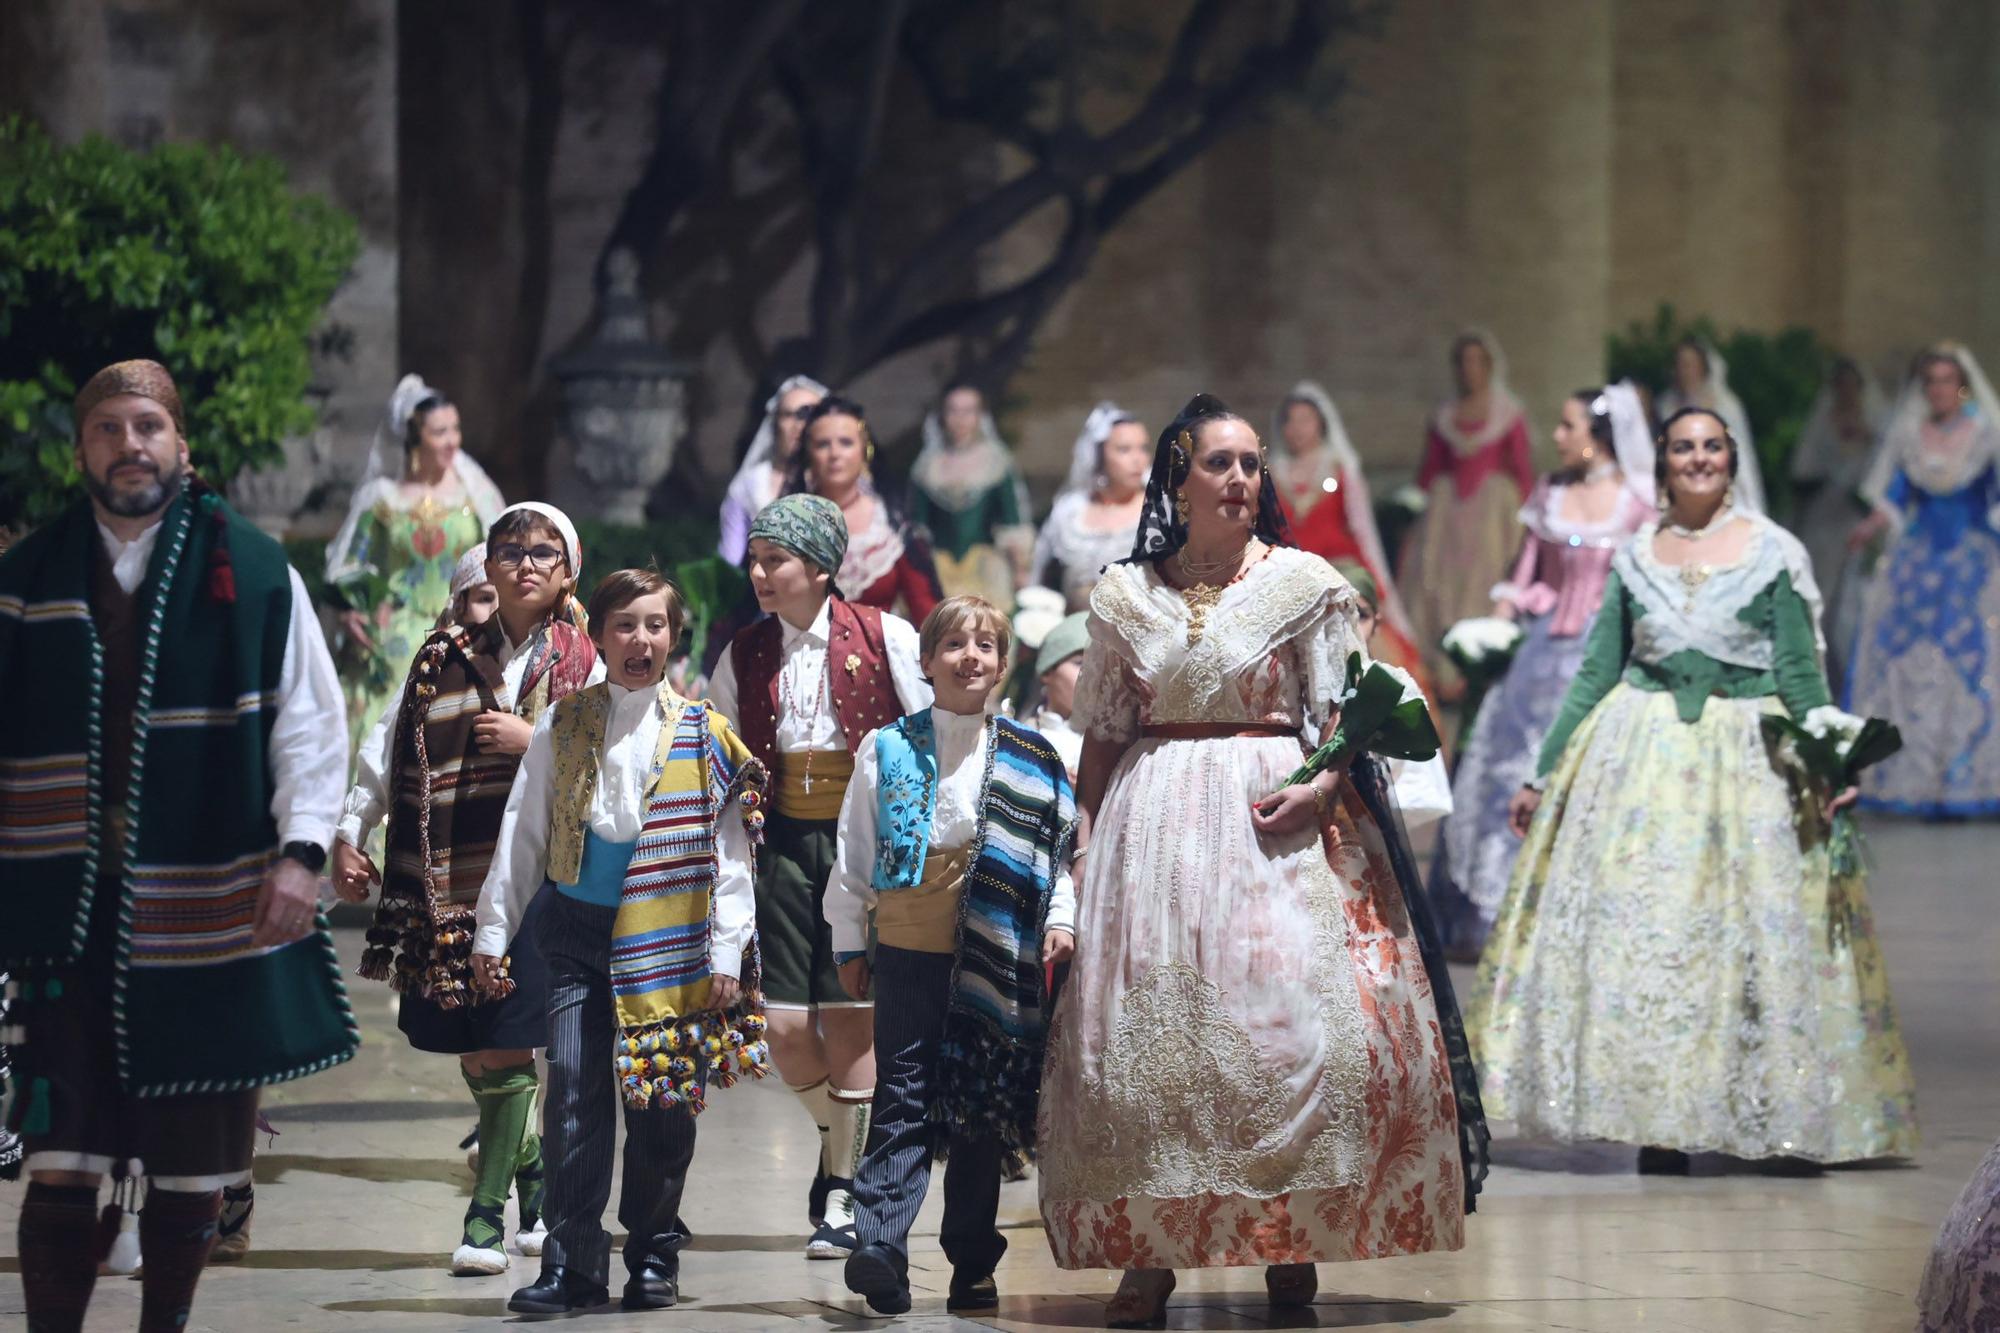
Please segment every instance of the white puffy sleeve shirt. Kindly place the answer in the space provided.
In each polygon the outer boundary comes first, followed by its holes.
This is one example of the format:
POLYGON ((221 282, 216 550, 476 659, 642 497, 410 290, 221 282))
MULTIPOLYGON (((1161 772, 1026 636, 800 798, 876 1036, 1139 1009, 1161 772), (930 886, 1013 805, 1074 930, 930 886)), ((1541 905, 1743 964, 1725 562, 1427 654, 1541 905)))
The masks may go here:
MULTIPOLYGON (((545 879, 550 826, 555 803, 552 708, 540 717, 509 796, 493 860, 478 903, 474 952, 497 956, 505 953, 528 906, 545 879)), ((635 842, 643 826, 652 766, 664 722, 655 689, 634 690, 612 683, 612 704, 588 818, 588 830, 610 843, 635 842)), ((738 809, 729 807, 718 818, 718 870, 714 893, 712 968, 717 975, 737 976, 754 928, 753 857, 738 809)))
MULTIPOLYGON (((272 781, 270 812, 279 831, 280 844, 301 840, 330 849, 341 805, 340 792, 348 761, 345 703, 334 665, 309 594, 297 570, 287 566, 292 605, 279 677, 277 714, 266 746, 272 781)), ((129 595, 137 592, 144 580, 162 526, 157 522, 128 542, 98 523, 117 584, 129 595)))
MULTIPOLYGON (((885 653, 892 681, 904 716, 932 706, 933 692, 921 673, 919 632, 907 621, 887 612, 882 617, 885 653)), ((799 628, 781 621, 782 637, 781 678, 796 681, 817 681, 825 678, 830 627, 830 599, 807 628, 799 628)), ((789 707, 782 708, 775 737, 780 754, 846 750, 846 739, 828 699, 825 706, 808 715, 789 707)), ((724 649, 709 683, 709 701, 732 725, 742 729, 741 698, 732 645, 724 649)))
MULTIPOLYGON (((832 945, 837 954, 862 952, 866 947, 868 915, 877 900, 873 882, 878 834, 876 793, 880 775, 873 731, 857 749, 855 772, 845 795, 838 824, 838 849, 824 898, 823 914, 831 929, 832 945)), ((939 775, 928 845, 934 850, 960 850, 972 844, 977 827, 989 739, 987 715, 963 715, 932 708, 939 775)), ((1068 866, 1058 867, 1046 927, 1074 932, 1076 895, 1068 866)))

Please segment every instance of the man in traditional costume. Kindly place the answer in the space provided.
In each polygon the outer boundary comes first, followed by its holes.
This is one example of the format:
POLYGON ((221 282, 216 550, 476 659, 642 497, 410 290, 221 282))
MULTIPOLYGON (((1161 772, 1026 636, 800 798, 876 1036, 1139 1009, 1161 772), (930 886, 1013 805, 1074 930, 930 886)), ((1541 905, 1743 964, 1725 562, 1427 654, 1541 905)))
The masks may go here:
POLYGON ((847 527, 839 506, 821 496, 799 493, 783 497, 760 512, 749 533, 750 577, 765 619, 737 634, 718 661, 709 697, 775 777, 775 794, 755 889, 773 1062, 817 1125, 824 1146, 809 1196, 809 1259, 844 1259, 854 1246, 852 1180, 866 1141, 875 1079, 871 1004, 842 990, 822 905, 835 854, 837 821, 857 747, 868 732, 931 705, 931 691, 922 678, 918 633, 905 619, 844 599, 833 584, 847 548, 847 527))
POLYGON ((236 513, 191 470, 182 402, 169 372, 152 361, 125 361, 93 375, 75 399, 76 459, 89 496, 0 557, 0 683, 16 710, 0 736, 0 873, 10 908, 1 963, 18 988, 6 1038, 19 1060, 14 1128, 24 1136, 30 1182, 20 1213, 19 1254, 29 1325, 38 1330, 80 1329, 98 1269, 97 1186, 115 1163, 138 1162, 150 1181, 141 1218, 144 1329, 181 1327, 216 1234, 222 1187, 248 1176, 259 1087, 304 1076, 350 1058, 358 1039, 316 898, 347 762, 342 693, 308 595, 280 546, 236 513))
POLYGON ((858 1247, 846 1263, 845 1280, 879 1314, 908 1311, 909 1233, 926 1194, 933 1160, 949 1151, 940 1241, 953 1269, 946 1309, 953 1314, 993 1311, 1000 1303, 994 1271, 1007 1246, 996 1224, 1005 1157, 1030 1151, 1034 1139, 1047 1008, 1047 967, 1065 961, 1073 949, 1075 898, 1068 867, 1076 820, 1072 790, 1061 758, 1045 737, 985 710, 1009 659, 1009 623, 996 607, 974 596, 949 599, 925 618, 921 658, 938 702, 867 737, 842 808, 838 862, 824 904, 844 982, 856 996, 876 993, 876 1046, 882 1060, 874 1126, 856 1183, 858 1247), (872 962, 867 952, 871 919, 878 939, 872 962))
POLYGON ((686 622, 680 593, 655 571, 627 569, 605 577, 592 596, 588 617, 606 662, 607 679, 566 698, 541 715, 513 785, 491 869, 479 898, 473 963, 483 990, 505 991, 508 961, 523 948, 523 922, 545 878, 554 882, 531 929, 548 971, 548 1229, 540 1279, 514 1293, 508 1308, 518 1313, 562 1313, 607 1301, 610 1237, 600 1222, 609 1198, 617 1112, 606 1062, 615 1068, 624 1104, 626 1144, 618 1219, 626 1227, 624 1309, 664 1309, 678 1302, 679 1251, 688 1239, 678 1215, 708 1078, 728 1087, 740 1075, 762 1076, 768 1059, 757 995, 752 841, 764 823, 765 770, 711 705, 683 699, 664 681, 670 653, 686 622))

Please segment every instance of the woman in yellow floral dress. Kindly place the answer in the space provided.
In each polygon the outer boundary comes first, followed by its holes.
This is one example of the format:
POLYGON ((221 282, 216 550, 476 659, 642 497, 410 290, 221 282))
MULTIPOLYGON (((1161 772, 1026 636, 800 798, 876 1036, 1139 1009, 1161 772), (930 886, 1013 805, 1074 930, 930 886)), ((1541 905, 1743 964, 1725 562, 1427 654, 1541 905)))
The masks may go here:
POLYGON ((1685 1172, 1687 1151, 1710 1151, 1769 1161, 1773 1170, 1910 1153, 1917 1143, 1912 1075, 1896 1025, 1861 875, 1835 879, 1828 863, 1828 814, 1855 797, 1814 786, 1765 736, 1763 716, 1786 713, 1809 726, 1830 703, 1817 636, 1819 596, 1802 546, 1768 519, 1733 507, 1736 448, 1720 416, 1694 407, 1668 418, 1655 469, 1666 511, 1617 553, 1583 663, 1512 815, 1525 841, 1483 960, 1469 1024, 1487 1107, 1531 1136, 1639 1143, 1642 1171, 1685 1172))
POLYGON ((346 519, 327 553, 326 584, 341 607, 339 657, 353 751, 399 692, 417 650, 450 599, 451 576, 461 555, 480 541, 505 504, 497 488, 463 448, 458 408, 414 373, 398 383, 366 475, 353 496, 346 519))

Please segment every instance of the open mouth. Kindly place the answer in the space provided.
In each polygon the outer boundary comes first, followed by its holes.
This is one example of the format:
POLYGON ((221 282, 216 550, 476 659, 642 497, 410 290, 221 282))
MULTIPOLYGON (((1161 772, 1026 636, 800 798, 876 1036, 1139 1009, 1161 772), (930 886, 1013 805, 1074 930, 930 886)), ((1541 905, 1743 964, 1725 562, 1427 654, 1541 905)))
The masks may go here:
POLYGON ((651 675, 653 658, 649 654, 644 655, 628 656, 622 659, 622 668, 627 677, 646 677, 651 675))

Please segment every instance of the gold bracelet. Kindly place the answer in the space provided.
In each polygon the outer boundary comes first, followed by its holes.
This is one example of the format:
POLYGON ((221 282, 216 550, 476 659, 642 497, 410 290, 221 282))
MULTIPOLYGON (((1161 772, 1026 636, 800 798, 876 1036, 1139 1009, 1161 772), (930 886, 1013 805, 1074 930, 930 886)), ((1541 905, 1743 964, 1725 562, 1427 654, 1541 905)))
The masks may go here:
POLYGON ((1314 794, 1316 815, 1322 818, 1326 815, 1332 800, 1331 790, 1319 788, 1316 784, 1308 783, 1314 794))

